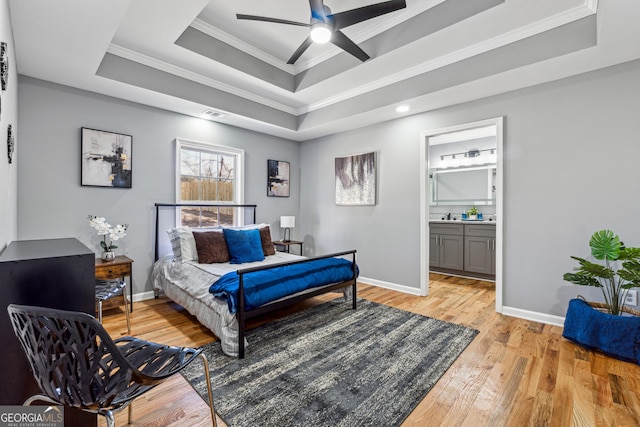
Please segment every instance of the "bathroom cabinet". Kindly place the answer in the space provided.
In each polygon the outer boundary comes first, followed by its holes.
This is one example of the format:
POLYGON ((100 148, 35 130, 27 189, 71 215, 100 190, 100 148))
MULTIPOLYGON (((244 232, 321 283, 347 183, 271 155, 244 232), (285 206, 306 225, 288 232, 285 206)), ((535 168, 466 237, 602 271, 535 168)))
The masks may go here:
POLYGON ((496 236, 495 227, 490 226, 465 224, 464 250, 464 271, 489 275, 495 275, 495 267, 496 263, 495 254, 496 236))
POLYGON ((495 223, 488 224, 484 223, 478 224, 459 222, 430 222, 429 249, 429 267, 430 271, 494 280, 496 268, 496 238, 495 223))
POLYGON ((464 226, 461 224, 432 224, 430 227, 430 247, 429 251, 430 257, 430 266, 438 268, 457 270, 462 270, 464 265, 464 226))

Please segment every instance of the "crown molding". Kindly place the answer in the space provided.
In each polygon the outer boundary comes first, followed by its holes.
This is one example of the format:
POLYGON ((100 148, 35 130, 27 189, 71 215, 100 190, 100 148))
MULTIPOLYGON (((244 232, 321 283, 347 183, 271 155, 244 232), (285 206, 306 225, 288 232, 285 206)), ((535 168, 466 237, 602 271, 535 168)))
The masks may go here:
POLYGON ((292 75, 294 75, 296 71, 294 66, 288 64, 273 56, 268 54, 252 45, 241 40, 199 19, 195 19, 190 27, 202 32, 210 36, 248 54, 268 64, 278 68, 292 75))
MULTIPOLYGON (((492 38, 421 64, 384 77, 353 89, 299 108, 295 108, 249 92, 219 81, 114 44, 110 45, 107 52, 198 83, 250 100, 286 113, 298 116, 333 105, 346 100, 463 60, 558 27, 597 13, 598 0, 584 0, 583 4, 539 21, 492 38)), ((228 34, 223 32, 200 20, 196 19, 192 25, 193 28, 203 32, 285 71, 292 74, 304 68, 289 65, 228 34)), ((425 10, 446 0, 434 0, 420 6, 425 10)), ((321 56, 311 61, 314 65, 330 57, 321 56)), ((336 54, 341 52, 340 48, 335 48, 336 54)), ((394 21, 392 26, 398 24, 394 21)), ((413 9, 411 13, 417 13, 413 9)))
POLYGON ((346 100, 419 75, 463 60, 544 32, 595 14, 597 10, 597 0, 585 0, 584 4, 528 25, 492 38, 421 64, 384 77, 340 94, 306 106, 299 108, 297 114, 302 115, 346 100))
POLYGON ((297 109, 277 102, 216 80, 154 58, 148 56, 132 50, 112 43, 108 48, 106 52, 144 65, 162 71, 211 87, 281 111, 293 115, 297 115, 297 109))

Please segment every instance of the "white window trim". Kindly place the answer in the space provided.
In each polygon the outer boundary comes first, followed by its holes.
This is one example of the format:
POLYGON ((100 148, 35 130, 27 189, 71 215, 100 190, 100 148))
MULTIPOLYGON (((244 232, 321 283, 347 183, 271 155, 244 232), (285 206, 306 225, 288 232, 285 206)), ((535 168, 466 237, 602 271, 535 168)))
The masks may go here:
MULTIPOLYGON (((181 203, 180 193, 181 169, 181 152, 182 148, 191 148, 199 150, 208 150, 226 153, 237 156, 238 160, 236 165, 235 176, 236 184, 234 190, 234 202, 227 204, 244 204, 244 173, 245 151, 237 148, 181 138, 176 138, 175 165, 175 203, 181 203)), ((219 204, 225 204, 225 202, 219 202, 219 204)))

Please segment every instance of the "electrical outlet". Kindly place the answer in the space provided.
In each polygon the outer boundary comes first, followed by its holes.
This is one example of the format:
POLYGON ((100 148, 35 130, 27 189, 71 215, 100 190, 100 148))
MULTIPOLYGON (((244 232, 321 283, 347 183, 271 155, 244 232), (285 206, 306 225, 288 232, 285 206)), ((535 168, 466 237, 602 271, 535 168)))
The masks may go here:
POLYGON ((628 290, 628 291, 625 298, 625 305, 629 305, 636 306, 637 304, 637 291, 635 290, 628 290))

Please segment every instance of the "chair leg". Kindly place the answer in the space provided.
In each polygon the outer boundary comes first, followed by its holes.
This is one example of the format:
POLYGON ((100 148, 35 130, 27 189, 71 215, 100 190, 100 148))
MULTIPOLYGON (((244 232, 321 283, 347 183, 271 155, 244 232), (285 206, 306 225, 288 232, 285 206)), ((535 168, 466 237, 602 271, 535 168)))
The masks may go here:
POLYGON ((214 406, 212 393, 211 386, 210 374, 208 361, 204 353, 201 352, 199 355, 202 359, 206 382, 207 382, 207 387, 209 403, 212 419, 213 427, 217 427, 216 415, 214 406))
POLYGON ((133 422, 133 413, 132 409, 133 407, 133 403, 130 403, 128 406, 128 424, 132 424, 133 422))
POLYGON ((98 412, 105 417, 107 423, 107 427, 116 427, 115 420, 115 418, 112 412, 113 411, 106 410, 108 411, 104 411, 98 412))
POLYGON ((130 320, 129 308, 129 305, 126 294, 126 288, 123 288, 123 292, 122 292, 124 303, 125 312, 127 324, 127 332, 130 336, 131 333, 130 320))

